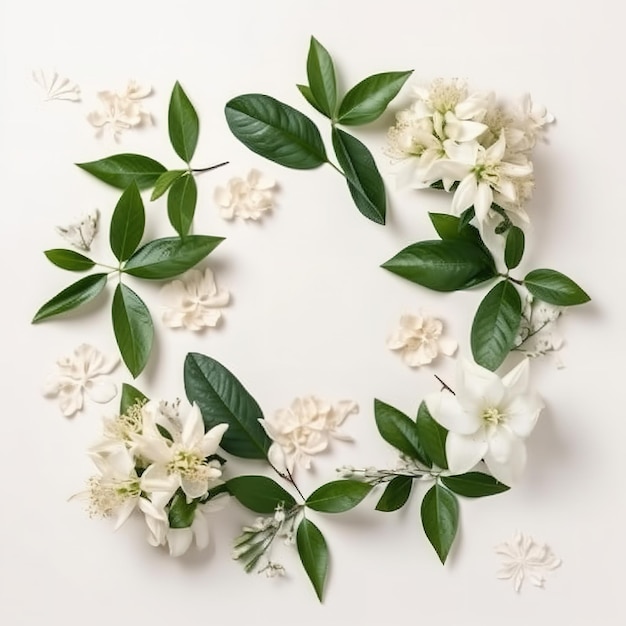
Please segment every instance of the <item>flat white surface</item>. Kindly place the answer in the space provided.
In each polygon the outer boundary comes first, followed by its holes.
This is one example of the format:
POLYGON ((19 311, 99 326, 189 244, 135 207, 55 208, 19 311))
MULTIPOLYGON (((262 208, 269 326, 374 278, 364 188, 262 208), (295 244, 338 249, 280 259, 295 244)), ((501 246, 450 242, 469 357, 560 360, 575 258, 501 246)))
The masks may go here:
MULTIPOLYGON (((619 3, 609 0, 581 3, 489 0, 429 2, 399 1, 130 2, 111 0, 101 3, 25 1, 1 4, 1 119, 2 243, 2 504, 0 519, 0 622, 5 625, 78 624, 348 624, 433 623, 444 625, 623 624, 624 501, 623 462, 626 427, 622 360, 625 352, 623 147, 626 137, 623 61, 626 52, 619 3), (62 418, 55 403, 40 396, 40 385, 58 357, 85 340, 110 353, 115 347, 106 306, 37 326, 28 324, 36 308, 73 279, 44 260, 42 250, 62 245, 53 227, 88 209, 99 208, 104 218, 93 256, 107 260, 107 222, 119 194, 71 165, 119 152, 144 152, 173 168, 178 161, 167 141, 166 114, 169 91, 178 78, 200 112, 201 138, 194 164, 206 165, 229 158, 231 166, 200 177, 196 232, 228 237, 208 261, 233 297, 221 329, 198 335, 165 329, 158 318, 158 284, 136 287, 154 312, 158 340, 151 363, 135 384, 154 397, 183 397, 182 362, 188 350, 210 354, 235 371, 268 414, 304 394, 357 399, 362 411, 345 423, 357 444, 336 443, 331 454, 319 458, 314 475, 298 475, 305 491, 331 479, 338 464, 389 466, 395 455, 376 433, 371 407, 374 396, 413 414, 423 396, 436 388, 432 373, 452 380, 454 359, 439 360, 434 367, 411 371, 385 347, 385 338, 402 312, 424 307, 441 316, 467 353, 470 322, 481 293, 435 295, 378 269, 378 265, 409 243, 433 236, 425 212, 450 206, 443 194, 389 191, 391 213, 386 228, 368 222, 353 208, 342 180, 328 167, 310 172, 288 171, 249 152, 230 135, 221 111, 227 99, 244 92, 264 92, 302 109, 327 130, 321 117, 300 98, 294 83, 303 82, 309 35, 314 34, 334 55, 344 87, 374 72, 415 68, 414 81, 425 84, 436 76, 466 78, 472 87, 514 98, 528 90, 559 119, 535 155, 537 190, 530 211, 534 227, 523 268, 554 267, 574 277, 593 296, 593 303, 566 315, 563 371, 548 360, 534 364, 532 378, 547 407, 529 443, 529 466, 522 484, 508 494, 480 501, 462 501, 460 534, 447 565, 442 568, 420 529, 418 499, 399 514, 375 514, 373 497, 349 515, 314 518, 329 541, 333 562, 324 605, 319 606, 293 552, 280 555, 290 574, 280 581, 247 574, 230 557, 229 541, 252 515, 234 504, 213 519, 213 548, 175 561, 145 543, 140 522, 113 533, 109 522, 92 520, 68 496, 82 489, 92 469, 84 451, 100 431, 100 415, 116 409, 92 404, 73 419, 62 418), (130 77, 153 85, 156 93, 145 104, 155 115, 156 127, 124 133, 120 144, 95 138, 84 117, 93 106, 96 90, 122 88, 130 77), (214 186, 246 171, 255 166, 280 181, 278 208, 263 224, 223 223, 211 198, 214 186), (517 528, 549 544, 564 561, 541 590, 528 585, 516 596, 509 581, 495 580, 499 562, 492 547, 511 537, 517 528), (83 103, 43 102, 29 72, 38 67, 57 70, 81 84, 83 103)), ((387 162, 380 150, 392 111, 378 123, 355 132, 371 146, 382 168, 387 162)), ((169 235, 164 200, 149 205, 148 237, 169 235)), ((130 379, 121 366, 113 376, 119 384, 130 379)))

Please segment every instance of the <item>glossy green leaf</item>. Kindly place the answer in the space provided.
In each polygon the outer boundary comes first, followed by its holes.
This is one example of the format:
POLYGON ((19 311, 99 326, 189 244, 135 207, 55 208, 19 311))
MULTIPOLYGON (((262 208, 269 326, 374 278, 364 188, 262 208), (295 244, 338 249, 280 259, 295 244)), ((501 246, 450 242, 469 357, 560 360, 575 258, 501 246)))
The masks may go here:
POLYGON ((44 304, 36 313, 31 322, 35 323, 74 309, 91 300, 101 293, 105 286, 107 281, 107 273, 97 273, 85 277, 70 285, 44 304))
POLYGON ((517 290, 513 284, 507 280, 501 280, 489 291, 480 304, 474 318, 471 331, 471 347, 474 360, 481 366, 494 371, 500 366, 513 347, 519 330, 522 311, 521 299, 517 290))
POLYGON ((55 265, 63 269, 71 271, 85 271, 95 267, 95 262, 80 253, 67 249, 51 249, 44 252, 47 258, 55 265))
POLYGON ((111 220, 109 237, 111 249, 116 258, 121 262, 127 260, 137 248, 144 233, 145 221, 145 214, 143 202, 137 186, 135 182, 131 182, 120 198, 114 210, 111 220))
POLYGON ((191 175, 187 175, 178 179, 173 183, 169 192, 167 201, 168 211, 168 215, 170 222, 178 234, 182 237, 187 235, 191 226, 195 212, 197 200, 197 188, 195 178, 191 175))
POLYGON ((154 333, 152 319, 148 309, 145 304, 134 291, 122 283, 118 283, 114 295, 112 309, 112 318, 115 337, 123 360, 133 377, 136 378, 146 366, 152 346, 154 333))
POLYGON ((75 164, 102 181, 117 188, 125 189, 134 181, 140 189, 146 189, 154 186, 159 176, 165 172, 166 168, 158 162, 148 157, 136 154, 125 153, 112 156, 96 161, 75 164))
POLYGON ((307 85, 297 84, 296 86, 300 92, 310 105, 323 115, 325 114, 320 105, 316 101, 309 86, 307 85))
POLYGON ((376 74, 368 77, 349 90, 340 104, 338 114, 338 122, 347 125, 361 125, 374 121, 384 112, 390 102, 398 93, 411 74, 413 70, 404 72, 391 72, 376 74))
POLYGON ((187 501, 186 495, 179 490, 174 496, 168 512, 168 519, 170 528, 189 528, 193 522, 198 502, 194 499, 189 504, 187 501))
POLYGON ((339 163, 345 174, 350 192, 357 207, 364 216, 377 223, 384 224, 386 211, 386 198, 384 184, 372 155, 365 145, 349 134, 333 126, 332 133, 332 143, 339 163))
POLYGON ((224 238, 202 235, 189 235, 183 239, 179 237, 172 237, 157 239, 146 244, 137 250, 125 264, 123 271, 137 277, 156 280, 171 278, 181 274, 189 269, 205 258, 218 245, 222 242, 224 238))
POLYGON ((191 161, 197 145, 199 133, 199 121, 198 116, 193 106, 179 83, 180 82, 176 82, 171 95, 168 112, 168 128, 170 141, 175 151, 181 159, 187 163, 191 161))
POLYGON ((404 506, 408 500, 411 492, 413 482, 413 478, 409 476, 396 476, 387 484, 383 493, 376 506, 376 510, 386 512, 390 512, 398 510, 404 506))
POLYGON ((460 240, 439 240, 437 241, 424 241, 410 245, 382 265, 382 267, 408 280, 437 291, 454 291, 472 287, 498 275, 492 257, 486 253, 482 247, 472 242, 460 240))
POLYGON ((143 393, 130 384, 124 383, 122 385, 120 401, 120 414, 124 414, 132 406, 140 402, 142 403, 147 401, 148 399, 143 393))
POLYGON ((421 507, 421 517, 424 530, 431 544, 437 553, 442 563, 445 563, 451 547, 455 538, 458 526, 458 503, 455 496, 446 488, 436 484, 425 494, 421 507))
POLYGON ((441 480, 446 487, 457 494, 467 497, 483 497, 498 494, 509 490, 508 486, 498 481, 492 476, 479 472, 470 472, 461 475, 441 477, 441 480))
POLYGON ((523 256, 525 245, 525 236, 523 231, 518 227, 513 225, 509 228, 506 236, 505 251, 504 255, 505 263, 508 269, 513 269, 519 265, 523 256))
POLYGON ((227 481, 226 484, 228 490, 242 505, 255 512, 262 514, 273 514, 277 507, 282 505, 285 509, 289 509, 296 505, 295 499, 284 489, 272 479, 264 476, 238 476, 227 481))
POLYGON ((372 489, 372 485, 355 480, 345 479, 330 482, 323 485, 314 491, 306 500, 306 506, 316 511, 328 513, 339 513, 347 511, 359 504, 372 489))
POLYGON ((286 167, 298 169, 312 169, 324 164, 327 160, 324 145, 318 129, 310 119, 295 109, 269 96, 261 94, 245 94, 230 100, 225 107, 226 120, 232 133, 253 152, 286 167))
POLYGON ((572 280, 563 274, 554 270, 548 269, 537 269, 528 273, 524 279, 524 284, 533 296, 541 301, 560 306, 570 306, 584 303, 590 300, 588 294, 572 280))
POLYGON ((477 228, 469 224, 463 224, 460 218, 449 214, 429 213, 429 217, 439 236, 444 240, 457 241, 459 240, 473 243, 482 248, 485 248, 477 228))
POLYGON ((162 196, 171 186, 175 181, 187 173, 187 170, 169 170, 160 175, 156 181, 154 187, 150 200, 153 201, 162 196))
POLYGON ((335 72, 332 58, 326 49, 313 37, 311 37, 307 60, 307 75, 309 83, 309 87, 314 100, 319 106, 321 112, 329 118, 333 117, 337 104, 337 92, 335 72))
POLYGON ((247 458, 266 459, 271 441, 258 420, 264 416, 257 403, 234 375, 216 360, 198 353, 189 353, 185 359, 184 370, 184 381, 186 393, 190 403, 196 402, 200 409, 207 430, 220 423, 226 423, 230 425, 222 438, 221 447, 228 452, 236 456, 247 458))
POLYGON ((314 524, 306 518, 302 518, 297 530, 296 537, 296 542, 299 555, 304 568, 308 576, 312 583, 318 598, 321 602, 323 598, 323 593, 328 570, 329 555, 326 542, 322 534, 314 524))
POLYGON ((397 409, 375 398, 374 403, 374 409, 376 424, 379 431, 383 439, 402 453, 413 459, 417 460, 428 467, 430 467, 431 463, 420 441, 417 428, 416 423, 403 413, 397 409))
POLYGON ((436 465, 442 469, 447 469, 448 467, 446 452, 446 442, 448 431, 433 419, 424 401, 421 401, 415 423, 420 442, 426 454, 432 461, 436 465))
MULTIPOLYGON (((475 215, 475 210, 473 206, 463 211, 459 217, 459 230, 470 224, 470 222, 474 219, 475 215)), ((454 189, 455 183, 452 189, 454 189)))

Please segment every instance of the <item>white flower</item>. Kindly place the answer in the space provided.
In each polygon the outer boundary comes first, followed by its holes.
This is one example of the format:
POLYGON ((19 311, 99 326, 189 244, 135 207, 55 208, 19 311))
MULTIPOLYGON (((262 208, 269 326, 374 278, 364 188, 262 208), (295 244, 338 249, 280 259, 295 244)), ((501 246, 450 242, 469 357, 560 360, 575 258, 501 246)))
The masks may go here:
POLYGON ((358 412, 358 405, 352 401, 340 401, 334 406, 314 396, 308 396, 294 400, 289 408, 276 411, 273 417, 259 420, 269 436, 274 442, 269 449, 268 458, 277 469, 287 468, 289 472, 293 471, 295 463, 308 470, 311 466, 311 457, 327 448, 331 438, 349 441, 350 437, 341 432, 339 428, 348 415, 358 412))
MULTIPOLYGON (((557 327, 556 323, 563 312, 563 308, 534 299, 530 293, 525 299, 519 333, 516 342, 516 349, 520 350, 527 357, 537 357, 560 349, 563 344, 563 338, 557 327)), ((557 366, 562 367, 562 363, 558 361, 557 366)))
POLYGON ((40 69, 32 72, 33 79, 43 90, 45 94, 44 101, 61 100, 77 102, 81 100, 80 91, 80 87, 68 79, 61 76, 56 72, 47 73, 40 69))
POLYGON ((411 367, 417 367, 430 363, 437 357, 439 353, 450 356, 456 351, 458 343, 450 338, 442 336, 443 330, 443 323, 438 319, 423 315, 406 314, 401 316, 399 326, 387 340, 387 346, 392 350, 399 350, 405 363, 411 367))
POLYGON ((163 321, 168 327, 173 328, 185 327, 194 331, 198 331, 205 327, 215 327, 221 318, 222 313, 220 309, 228 304, 230 297, 229 291, 218 290, 213 274, 209 267, 203 272, 196 269, 191 269, 178 279, 172 281, 161 288, 161 295, 165 302, 165 309, 162 316, 163 321))
POLYGON ((71 356, 62 357, 57 360, 58 372, 48 378, 44 386, 44 396, 58 397, 61 410, 65 416, 70 416, 83 408, 84 394, 94 401, 100 403, 106 403, 115 397, 117 390, 116 386, 108 380, 106 374, 110 373, 119 363, 119 357, 107 357, 95 348, 87 344, 82 344, 76 348, 71 356))
POLYGON ((239 178, 232 178, 227 184, 226 188, 216 187, 213 198, 220 208, 221 217, 228 220, 238 217, 242 219, 259 220, 263 214, 273 208, 273 190, 276 186, 275 180, 265 176, 256 169, 251 169, 245 179, 239 178))
POLYGON ((99 212, 97 208, 95 210, 84 214, 75 222, 71 223, 66 226, 57 226, 56 231, 72 245, 77 248, 84 251, 89 251, 94 238, 98 230, 99 212))
POLYGON ((543 587, 545 580, 544 574, 559 567, 562 563, 560 559, 555 556, 548 545, 535 542, 533 538, 517 532, 512 540, 498 545, 495 550, 497 554, 502 555, 503 567, 498 573, 498 579, 512 579, 515 591, 519 592, 526 577, 537 587, 543 587))
POLYGON ((471 470, 482 458, 496 480, 510 486, 520 478, 526 463, 526 451, 524 441, 531 433, 544 405, 536 394, 527 392, 529 373, 529 360, 525 359, 501 379, 494 373, 472 362, 464 360, 458 371, 454 395, 446 391, 429 395, 425 400, 432 417, 449 431, 446 442, 446 452, 450 471, 454 474, 461 474, 471 470))

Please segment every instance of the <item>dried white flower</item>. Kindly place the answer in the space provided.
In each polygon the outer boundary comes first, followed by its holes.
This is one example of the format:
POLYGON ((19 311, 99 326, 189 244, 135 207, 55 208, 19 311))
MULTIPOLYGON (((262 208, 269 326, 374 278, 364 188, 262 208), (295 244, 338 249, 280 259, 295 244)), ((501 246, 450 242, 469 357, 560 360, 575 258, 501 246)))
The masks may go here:
POLYGON ((94 401, 100 403, 105 403, 114 398, 117 392, 116 386, 108 380, 107 376, 119 363, 119 357, 107 357, 95 348, 87 344, 82 344, 74 350, 72 355, 59 358, 57 362, 58 372, 48 378, 44 386, 44 395, 58 397, 61 410, 65 416, 70 416, 82 409, 84 400, 83 395, 85 394, 94 401))
MULTIPOLYGON (((525 299, 519 333, 515 343, 517 350, 523 352, 525 356, 533 358, 544 355, 550 352, 558 351, 563 346, 563 338, 557 327, 557 321, 563 313, 563 308, 534 299, 532 295, 528 294, 525 299)), ((562 362, 557 358, 557 367, 563 367, 562 362)))
POLYGON ((226 188, 216 187, 214 194, 214 200, 220 207, 220 214, 222 218, 229 220, 238 217, 245 220, 249 219, 256 220, 260 219, 264 213, 273 208, 273 190, 276 186, 275 180, 265 176, 256 169, 251 169, 245 179, 239 178, 232 178, 227 184, 226 188))
POLYGON ((44 101, 61 100, 77 102, 81 99, 79 86, 55 72, 46 73, 41 69, 32 71, 33 80, 43 89, 45 94, 44 101))
POLYGON ((218 290, 212 271, 207 267, 204 272, 196 269, 189 270, 183 276, 164 285, 161 290, 161 295, 165 303, 165 309, 162 316, 163 321, 168 327, 173 328, 185 327, 194 331, 198 331, 205 327, 215 327, 221 318, 221 308, 229 304, 230 296, 228 291, 218 290))
POLYGON ((498 579, 512 579, 515 591, 519 592, 525 579, 528 578, 532 584, 538 587, 543 587, 545 580, 544 574, 559 567, 563 561, 556 557, 548 545, 538 543, 531 537, 518 532, 510 541, 499 544, 494 550, 502 557, 503 567, 498 573, 498 579))
POLYGON ((89 251, 94 238, 98 230, 99 214, 98 208, 92 211, 84 214, 75 222, 71 223, 66 226, 57 226, 56 231, 73 246, 84 251, 89 251))

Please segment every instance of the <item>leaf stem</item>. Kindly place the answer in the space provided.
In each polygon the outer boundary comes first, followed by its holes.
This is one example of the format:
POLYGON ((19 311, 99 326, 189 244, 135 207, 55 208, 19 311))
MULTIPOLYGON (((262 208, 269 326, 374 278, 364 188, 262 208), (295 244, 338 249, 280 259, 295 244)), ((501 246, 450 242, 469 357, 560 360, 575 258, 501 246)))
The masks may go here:
POLYGON ((292 484, 292 485, 296 490, 299 495, 304 502, 306 500, 295 481, 290 471, 285 467, 286 474, 280 471, 267 459, 270 466, 280 477, 292 484))
POLYGON ((346 178, 346 176, 344 172, 337 166, 332 162, 329 160, 325 161, 343 177, 346 178))
POLYGON ((213 170, 229 164, 229 161, 223 161, 225 162, 218 163, 218 164, 203 168, 193 168, 189 171, 196 173, 200 173, 213 170))
POLYGON ((523 280, 516 279, 507 274, 503 274, 501 273, 497 275, 501 277, 502 277, 520 286, 524 286, 524 284, 523 280))

